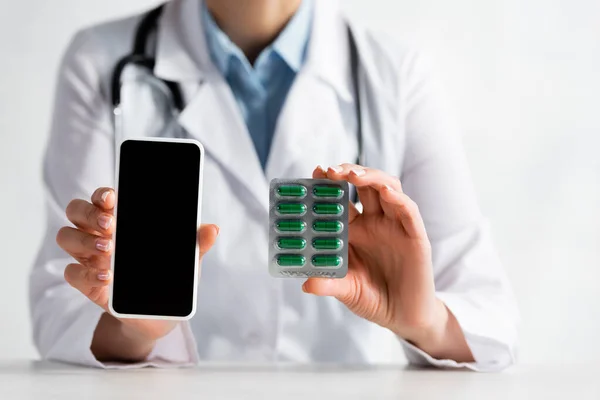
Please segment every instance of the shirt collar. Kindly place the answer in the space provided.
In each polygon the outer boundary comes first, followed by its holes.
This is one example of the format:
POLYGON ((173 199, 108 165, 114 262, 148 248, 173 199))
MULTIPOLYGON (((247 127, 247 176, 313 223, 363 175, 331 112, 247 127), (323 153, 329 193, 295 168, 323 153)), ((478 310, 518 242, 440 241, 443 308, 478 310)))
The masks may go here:
POLYGON ((306 50, 310 38, 313 10, 313 0, 303 0, 299 8, 272 45, 273 50, 287 63, 289 67, 297 73, 304 63, 306 50))
MULTIPOLYGON (((292 70, 297 73, 303 65, 311 32, 313 8, 313 0, 303 0, 299 8, 273 43, 262 51, 257 60, 257 64, 271 52, 276 52, 292 70)), ((202 1, 201 17, 211 58, 219 71, 225 76, 228 72, 231 58, 234 57, 247 62, 246 57, 236 44, 232 42, 229 38, 218 26, 208 10, 204 1, 202 1)))

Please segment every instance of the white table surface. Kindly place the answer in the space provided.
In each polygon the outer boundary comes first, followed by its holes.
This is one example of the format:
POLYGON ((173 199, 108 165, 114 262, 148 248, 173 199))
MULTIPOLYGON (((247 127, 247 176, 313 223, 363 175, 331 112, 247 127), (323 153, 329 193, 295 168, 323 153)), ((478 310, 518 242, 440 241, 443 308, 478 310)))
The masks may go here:
POLYGON ((540 400, 557 399, 600 399, 600 368, 593 366, 518 366, 501 373, 478 373, 463 371, 422 370, 405 367, 389 367, 353 368, 334 366, 268 366, 204 365, 190 369, 99 370, 54 363, 31 361, 0 361, 0 400, 23 399, 104 399, 165 399, 170 400, 189 399, 299 399, 306 400, 318 398, 363 399, 446 399, 476 400, 501 399, 511 400, 526 399, 540 400))

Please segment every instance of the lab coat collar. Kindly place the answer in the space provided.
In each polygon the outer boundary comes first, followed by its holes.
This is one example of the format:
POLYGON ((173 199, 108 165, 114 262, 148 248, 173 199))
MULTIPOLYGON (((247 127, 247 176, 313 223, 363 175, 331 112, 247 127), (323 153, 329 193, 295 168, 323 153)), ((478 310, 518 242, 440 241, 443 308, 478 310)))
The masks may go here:
POLYGON ((202 81, 207 72, 216 71, 216 67, 211 61, 201 20, 201 0, 172 0, 166 4, 163 14, 159 21, 158 29, 156 59, 154 74, 159 78, 176 82, 195 81, 202 81))
POLYGON ((314 16, 311 35, 305 67, 307 72, 314 75, 333 88, 339 97, 347 102, 352 100, 349 80, 350 62, 346 23, 340 11, 338 0, 315 0, 314 16))
POLYGON ((291 18, 287 25, 272 44, 273 49, 296 74, 304 64, 307 45, 310 41, 310 37, 313 17, 314 0, 303 0, 295 15, 291 18))
MULTIPOLYGON (((159 23, 155 72, 156 76, 163 79, 180 82, 185 81, 201 81, 208 74, 218 72, 211 59, 207 44, 201 17, 201 0, 171 0, 165 8, 164 13, 159 23)), ((346 23, 341 13, 337 0, 315 0, 313 5, 314 13, 311 35, 307 51, 305 70, 308 74, 313 75, 332 87, 340 98, 349 102, 352 98, 349 80, 349 62, 348 41, 346 31, 346 23)))

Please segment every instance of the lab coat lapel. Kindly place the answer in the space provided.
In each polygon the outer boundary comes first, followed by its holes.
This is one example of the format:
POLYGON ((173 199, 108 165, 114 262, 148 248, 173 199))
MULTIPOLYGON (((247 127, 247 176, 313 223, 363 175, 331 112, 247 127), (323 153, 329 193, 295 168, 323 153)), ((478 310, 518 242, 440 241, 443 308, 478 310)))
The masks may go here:
POLYGON ((268 211, 268 185, 254 146, 232 94, 224 80, 214 76, 215 78, 201 84, 197 92, 180 115, 179 122, 188 133, 202 143, 205 149, 206 156, 214 159, 223 169, 228 171, 229 175, 260 203, 263 210, 268 211))
POLYGON ((351 93, 350 72, 348 57, 348 45, 345 22, 341 15, 336 1, 315 1, 313 24, 305 65, 298 74, 279 117, 265 173, 269 179, 277 177, 310 177, 313 169, 318 165, 329 165, 355 161, 357 157, 356 129, 353 100, 351 93))
POLYGON ((354 136, 350 130, 346 129, 342 115, 340 102, 336 92, 326 85, 307 74, 301 74, 297 78, 279 118, 267 164, 266 173, 268 180, 279 177, 287 178, 311 177, 313 169, 318 165, 332 165, 351 161, 354 156, 355 148, 354 136))
POLYGON ((186 106, 180 115, 179 122, 189 135, 201 142, 205 148, 206 156, 211 158, 229 173, 230 177, 243 187, 250 196, 260 203, 262 209, 268 212, 268 185, 253 144, 234 98, 227 84, 211 61, 201 20, 201 2, 197 0, 173 0, 167 4, 158 30, 156 63, 154 73, 160 78, 177 82, 183 87, 186 106))

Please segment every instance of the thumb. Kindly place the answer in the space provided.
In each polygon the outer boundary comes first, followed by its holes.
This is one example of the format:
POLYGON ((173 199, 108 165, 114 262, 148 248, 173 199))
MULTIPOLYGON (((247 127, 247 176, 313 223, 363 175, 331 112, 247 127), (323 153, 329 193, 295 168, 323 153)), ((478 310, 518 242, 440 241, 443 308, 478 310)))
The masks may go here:
POLYGON ((310 278, 302 285, 302 290, 307 293, 319 296, 332 296, 336 298, 347 306, 351 306, 356 296, 356 283, 354 271, 348 271, 348 273, 343 279, 317 278, 310 278))
POLYGON ((214 244, 219 233, 219 226, 212 224, 202 224, 198 231, 197 236, 198 243, 199 245, 200 259, 211 249, 214 244))

